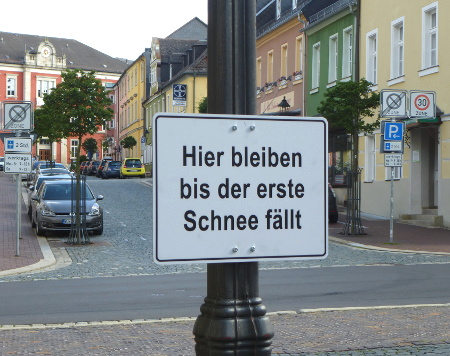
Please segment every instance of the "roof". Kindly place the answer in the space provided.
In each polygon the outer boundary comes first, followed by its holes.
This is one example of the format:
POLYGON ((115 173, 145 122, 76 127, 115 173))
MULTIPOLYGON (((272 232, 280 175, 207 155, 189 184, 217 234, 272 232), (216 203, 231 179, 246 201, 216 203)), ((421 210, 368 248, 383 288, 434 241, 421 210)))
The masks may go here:
POLYGON ((196 17, 191 20, 182 26, 166 37, 166 38, 179 39, 190 39, 207 40, 207 25, 197 17, 196 17))
POLYGON ((122 73, 129 65, 120 60, 112 57, 73 39, 69 39, 12 33, 6 32, 0 32, 0 63, 23 64, 26 53, 35 53, 40 44, 47 41, 54 46, 57 57, 61 57, 65 54, 67 69, 75 69, 90 70, 113 73, 122 73))
POLYGON ((191 48, 195 44, 200 41, 196 40, 186 40, 172 39, 166 38, 164 39, 159 39, 160 51, 161 60, 162 59, 167 56, 172 56, 170 55, 176 54, 180 55, 184 53, 191 48))

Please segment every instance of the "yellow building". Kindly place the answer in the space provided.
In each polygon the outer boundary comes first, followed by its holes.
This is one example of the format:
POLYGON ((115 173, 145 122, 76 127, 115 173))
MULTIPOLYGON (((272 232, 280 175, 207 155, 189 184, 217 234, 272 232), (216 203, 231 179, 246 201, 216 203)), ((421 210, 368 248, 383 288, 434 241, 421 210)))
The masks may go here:
MULTIPOLYGON (((450 23, 444 19, 450 10, 450 1, 413 0, 366 0, 361 2, 360 37, 360 76, 373 83, 373 90, 407 91, 399 110, 405 106, 408 117, 414 110, 415 100, 410 100, 411 90, 436 92, 436 116, 426 119, 415 119, 403 120, 406 124, 404 143, 403 166, 394 170, 394 218, 414 218, 416 224, 422 224, 417 219, 428 219, 436 225, 450 226, 450 155, 450 96, 448 88, 450 77, 450 66, 445 65, 450 47, 445 36, 450 33, 450 23), (418 213, 425 216, 413 216, 418 213)), ((374 135, 360 137, 359 164, 362 169, 362 212, 388 217, 390 213, 390 167, 384 167, 384 154, 380 153, 381 133, 379 129, 374 135)), ((387 102, 382 100, 384 107, 390 107, 387 102)))
POLYGON ((141 143, 144 136, 144 110, 142 104, 145 100, 147 96, 148 79, 146 74, 149 63, 149 48, 131 64, 121 77, 117 84, 119 100, 118 111, 118 143, 122 146, 121 142, 127 137, 130 136, 134 138, 137 144, 134 147, 126 149, 121 147, 121 158, 135 157, 142 158, 142 151, 143 143, 141 143))

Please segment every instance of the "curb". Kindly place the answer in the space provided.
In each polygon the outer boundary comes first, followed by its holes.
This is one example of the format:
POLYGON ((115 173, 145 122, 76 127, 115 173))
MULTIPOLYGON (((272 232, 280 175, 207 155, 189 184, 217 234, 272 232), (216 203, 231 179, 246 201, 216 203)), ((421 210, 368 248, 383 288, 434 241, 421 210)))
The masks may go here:
POLYGON ((408 253, 413 254, 424 254, 439 255, 450 256, 450 253, 444 252, 439 252, 419 251, 409 250, 395 249, 385 248, 376 246, 360 244, 361 243, 356 243, 347 241, 347 240, 332 236, 329 236, 329 240, 337 243, 351 246, 357 248, 371 250, 376 250, 386 252, 408 253))
MULTIPOLYGON (((196 321, 197 317, 175 317, 173 318, 147 319, 134 319, 97 321, 83 322, 52 323, 44 324, 0 325, 0 330, 29 329, 45 329, 66 328, 95 326, 117 326, 122 325, 145 324, 167 323, 186 322, 196 321)), ((267 317, 274 316, 295 315, 309 313, 341 312, 359 310, 383 310, 433 307, 446 308, 450 307, 450 303, 445 303, 443 304, 418 304, 414 305, 382 306, 360 307, 325 308, 308 309, 292 310, 269 312, 265 314, 267 317)))
POLYGON ((37 237, 38 242, 44 258, 38 262, 34 264, 14 269, 10 270, 2 271, 0 272, 0 276, 5 276, 23 273, 29 272, 33 271, 33 272, 56 264, 56 259, 45 237, 37 237))

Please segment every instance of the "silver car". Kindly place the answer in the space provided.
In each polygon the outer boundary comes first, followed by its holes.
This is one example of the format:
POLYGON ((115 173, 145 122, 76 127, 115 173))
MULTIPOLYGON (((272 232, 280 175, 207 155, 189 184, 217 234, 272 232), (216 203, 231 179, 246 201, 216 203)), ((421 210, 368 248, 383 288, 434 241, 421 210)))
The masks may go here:
MULTIPOLYGON (((31 219, 33 228, 36 228, 37 235, 44 237, 47 231, 60 230, 70 230, 75 218, 73 213, 75 204, 72 201, 76 192, 72 193, 72 188, 75 191, 75 182, 71 180, 45 180, 38 190, 31 196, 32 204, 32 214, 31 219)), ((85 203, 86 211, 81 213, 86 215, 86 231, 92 231, 94 235, 101 235, 103 232, 103 209, 99 206, 98 201, 103 199, 102 194, 95 198, 90 188, 87 184, 83 183, 82 186, 85 190, 85 203)))

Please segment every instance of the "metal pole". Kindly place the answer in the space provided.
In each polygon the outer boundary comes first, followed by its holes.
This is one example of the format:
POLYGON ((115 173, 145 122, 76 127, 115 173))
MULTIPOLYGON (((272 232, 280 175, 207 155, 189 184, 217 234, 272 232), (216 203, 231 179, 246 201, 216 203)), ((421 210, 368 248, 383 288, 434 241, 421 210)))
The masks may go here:
POLYGON ((391 167, 391 177, 390 196, 390 243, 393 243, 393 229, 394 209, 394 167, 391 167))
MULTIPOLYGON (((207 294, 194 327, 196 355, 252 355, 267 356, 271 355, 271 340, 273 336, 265 308, 259 295, 258 261, 244 263, 229 263, 207 264, 207 294)), ((256 113, 256 2, 245 0, 208 0, 208 112, 215 114, 240 114, 248 115, 256 113)))
MULTIPOLYGON (((16 175, 15 174, 17 186, 17 201, 16 222, 17 222, 16 229, 16 257, 20 256, 20 250, 19 241, 21 237, 21 203, 22 199, 21 194, 21 175, 20 173, 16 175)), ((16 132, 16 137, 20 137, 21 136, 21 132, 20 130, 16 132)))
POLYGON ((19 240, 21 237, 21 197, 21 174, 17 174, 16 176, 17 186, 17 219, 16 217, 17 222, 16 231, 16 255, 14 256, 20 256, 19 244, 19 240))

